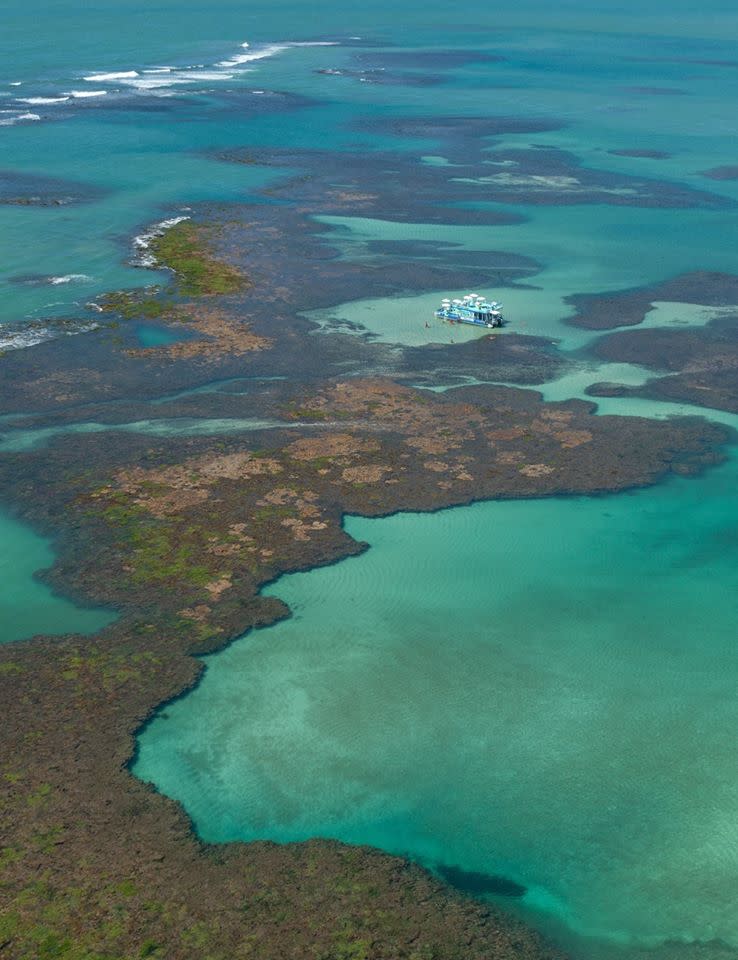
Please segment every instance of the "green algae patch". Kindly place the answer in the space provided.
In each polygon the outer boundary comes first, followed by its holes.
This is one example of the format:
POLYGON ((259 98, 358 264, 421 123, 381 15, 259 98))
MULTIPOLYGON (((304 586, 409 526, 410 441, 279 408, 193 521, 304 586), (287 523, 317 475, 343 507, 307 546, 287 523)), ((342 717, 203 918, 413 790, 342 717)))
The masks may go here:
POLYGON ((155 320, 162 319, 169 315, 173 307, 172 301, 161 296, 159 289, 150 287, 143 290, 123 290, 113 291, 104 295, 97 302, 102 311, 108 313, 114 313, 124 320, 155 320))
POLYGON ((198 557, 202 556, 202 543, 180 539, 180 531, 164 525, 141 525, 131 533, 132 558, 134 566, 131 576, 135 583, 152 583, 174 581, 186 582, 193 585, 204 586, 214 575, 207 567, 198 561, 198 557))
POLYGON ((159 264, 172 270, 176 276, 178 292, 186 296, 205 296, 237 293, 251 286, 250 281, 236 268, 215 257, 210 250, 205 228, 189 221, 182 221, 151 241, 151 251, 159 264))

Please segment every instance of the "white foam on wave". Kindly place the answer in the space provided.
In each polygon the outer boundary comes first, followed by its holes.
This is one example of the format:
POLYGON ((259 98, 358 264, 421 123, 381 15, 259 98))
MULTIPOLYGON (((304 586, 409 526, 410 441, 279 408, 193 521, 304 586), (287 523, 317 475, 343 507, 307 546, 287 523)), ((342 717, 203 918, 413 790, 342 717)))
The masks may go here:
POLYGON ((103 82, 108 82, 132 78, 138 76, 138 72, 134 70, 129 71, 104 73, 98 73, 82 77, 85 81, 94 83, 103 82))
POLYGON ((139 77, 121 82, 126 86, 131 87, 137 90, 154 90, 162 88, 166 88, 175 85, 189 84, 197 81, 193 78, 172 73, 173 74, 161 74, 139 77))
POLYGON ((39 329, 19 330, 4 332, 0 325, 0 350, 8 350, 19 349, 32 346, 52 338, 51 330, 43 328, 39 329))
POLYGON ((15 81, 17 82, 10 82, 9 85, 14 87, 21 86, 23 82, 19 81, 15 81))
POLYGON ((62 96, 60 97, 39 97, 17 98, 17 102, 32 105, 49 105, 68 101, 71 97, 67 96, 62 96))
MULTIPOLYGON (((116 84, 118 88, 125 87, 159 96, 175 96, 175 91, 168 92, 168 88, 204 82, 220 82, 233 80, 239 72, 248 72, 247 64, 272 57, 292 48, 333 46, 340 45, 339 41, 284 41, 261 44, 253 47, 246 41, 240 45, 242 52, 214 64, 195 64, 178 67, 164 65, 120 71, 97 71, 80 77, 86 82, 92 84, 116 84)), ((18 98, 18 102, 34 105, 52 105, 74 99, 98 98, 106 95, 110 90, 102 88, 98 89, 74 89, 62 92, 58 96, 18 98)), ((6 120, 0 120, 0 124, 8 126, 21 120, 42 119, 37 116, 29 114, 6 120)), ((14 86, 22 85, 20 80, 9 85, 14 86)))
POLYGON ((73 336, 91 331, 99 328, 99 323, 92 322, 77 324, 72 327, 45 327, 35 323, 26 327, 17 327, 7 330, 0 324, 0 351, 21 349, 33 346, 61 336, 73 336))
POLYGON ((106 90, 73 90, 68 92, 64 95, 77 99, 97 97, 107 95, 108 91, 106 90))
MULTIPOLYGON (((42 120, 41 119, 40 115, 33 113, 17 113, 5 119, 0 120, 0 126, 12 126, 19 122, 29 122, 42 120)), ((5 113, 9 113, 12 111, 2 111, 5 113)))
POLYGON ((151 251, 151 244, 153 240, 161 236, 168 230, 179 223, 191 219, 187 214, 177 217, 166 219, 154 225, 143 233, 135 237, 133 241, 134 255, 132 262, 134 266, 146 268, 154 268, 159 264, 151 251))
POLYGON ((256 49, 251 49, 248 42, 241 43, 241 47, 248 52, 242 54, 238 54, 228 60, 220 61, 217 66, 226 68, 243 65, 243 64, 268 58, 276 55, 292 48, 330 46, 337 45, 337 41, 285 41, 287 42, 272 43, 256 49))
MULTIPOLYGON (((242 54, 238 54, 231 58, 217 63, 217 66, 226 68, 243 65, 243 64, 268 58, 280 53, 288 49, 288 44, 270 44, 260 49, 252 50, 242 54)), ((242 44, 242 48, 248 47, 248 44, 242 44)))
POLYGON ((120 81, 125 85, 138 90, 161 90, 178 85, 186 85, 204 81, 213 82, 233 79, 233 74, 221 71, 188 69, 178 71, 149 73, 129 80, 120 81))
POLYGON ((223 71, 193 70, 188 72, 185 74, 180 74, 185 78, 193 80, 199 80, 212 81, 233 79, 234 74, 224 73, 223 71))
POLYGON ((62 285, 70 283, 83 282, 89 282, 92 278, 84 274, 67 274, 69 275, 56 276, 50 277, 48 282, 53 285, 62 285))

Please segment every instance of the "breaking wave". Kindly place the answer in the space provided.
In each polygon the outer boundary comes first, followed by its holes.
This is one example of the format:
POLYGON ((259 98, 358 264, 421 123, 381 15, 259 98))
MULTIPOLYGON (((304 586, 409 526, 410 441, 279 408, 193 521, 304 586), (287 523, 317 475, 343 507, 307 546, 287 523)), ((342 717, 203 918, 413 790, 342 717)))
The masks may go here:
POLYGON ((36 323, 21 327, 6 328, 0 324, 0 351, 7 351, 28 348, 47 341, 63 336, 73 336, 88 332, 98 328, 100 324, 93 322, 73 324, 45 326, 36 323))
POLYGON ((0 126, 11 126, 21 122, 30 122, 42 120, 39 114, 27 112, 22 113, 13 111, 0 111, 2 114, 9 114, 9 116, 4 116, 0 121, 0 126))
POLYGON ((85 274, 67 274, 69 275, 55 276, 50 277, 48 281, 51 285, 65 285, 71 283, 82 283, 91 281, 92 278, 85 274))
POLYGON ((191 218, 184 215, 177 217, 166 219, 154 225, 143 233, 136 236, 133 241, 134 255, 131 262, 135 266, 145 268, 152 268, 157 266, 157 261, 151 250, 151 244, 153 240, 161 236, 172 227, 191 218))
MULTIPOLYGON (((252 45, 246 41, 240 44, 240 50, 232 56, 210 64, 200 63, 182 66, 157 65, 149 67, 141 65, 127 69, 99 70, 77 75, 76 80, 81 80, 95 88, 69 89, 61 90, 57 93, 42 89, 28 97, 17 98, 16 102, 36 106, 51 106, 72 101, 99 98, 112 94, 146 93, 160 96, 175 93, 177 87, 233 81, 237 75, 249 73, 259 61, 266 60, 294 48, 332 46, 341 45, 339 40, 319 41, 280 41, 252 45)), ((40 115, 28 113, 12 113, 8 110, 8 115, 0 120, 1 126, 10 126, 21 121, 42 120, 40 115)), ((20 85, 19 81, 10 85, 20 85)))

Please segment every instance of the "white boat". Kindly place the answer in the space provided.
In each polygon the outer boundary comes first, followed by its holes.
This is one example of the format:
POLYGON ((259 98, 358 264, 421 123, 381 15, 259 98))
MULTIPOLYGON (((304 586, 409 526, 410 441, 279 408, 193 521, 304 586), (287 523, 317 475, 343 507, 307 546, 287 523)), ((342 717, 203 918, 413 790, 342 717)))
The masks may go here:
POLYGON ((502 303, 493 300, 489 301, 477 294, 470 293, 461 298, 452 299, 444 298, 435 313, 436 318, 445 320, 452 323, 462 323, 491 328, 499 327, 503 325, 502 308, 502 303))

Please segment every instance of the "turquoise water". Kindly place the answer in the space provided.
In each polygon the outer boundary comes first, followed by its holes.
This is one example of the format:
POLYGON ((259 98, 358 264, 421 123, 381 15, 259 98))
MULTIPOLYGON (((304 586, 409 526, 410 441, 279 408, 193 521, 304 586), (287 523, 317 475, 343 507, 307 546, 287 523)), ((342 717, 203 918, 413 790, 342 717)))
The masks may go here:
MULTIPOLYGON (((444 864, 511 877, 529 890, 517 909, 586 960, 611 950, 624 958, 644 944, 665 958, 681 952, 673 943, 721 940, 737 949, 738 791, 736 784, 736 460, 703 477, 607 498, 483 504, 439 514, 347 521, 348 531, 373 549, 334 567, 284 578, 269 589, 292 606, 294 619, 248 636, 213 658, 198 690, 165 710, 143 733, 136 772, 183 802, 206 839, 337 837, 408 854, 433 867, 444 864)), ((376 0, 356 7, 327 0, 308 6, 292 1, 105 0, 94 6, 5 0, 0 45, 1 170, 68 179, 98 191, 88 203, 58 207, 0 207, 0 324, 86 313, 85 303, 102 291, 166 279, 130 266, 133 235, 201 200, 249 200, 274 174, 258 167, 218 164, 207 153, 229 146, 406 149, 444 167, 441 145, 350 126, 354 119, 433 114, 556 117, 568 124, 559 131, 502 138, 510 150, 552 145, 573 152, 585 167, 666 179, 738 200, 738 181, 707 181, 698 172, 736 161, 738 70, 717 63, 734 60, 738 12, 722 0, 696 6, 683 0, 602 0, 584 9, 579 0, 405 5, 376 0), (435 87, 376 85, 326 78, 315 70, 351 66, 352 49, 322 45, 324 25, 341 37, 364 37, 393 49, 484 50, 508 59, 453 68, 435 87), (314 105, 285 115, 259 112, 263 90, 310 96, 314 105), (638 148, 671 154, 659 161, 612 155, 607 151, 638 148)), ((345 257, 365 257, 369 240, 440 239, 478 250, 524 254, 542 264, 531 289, 499 292, 517 331, 556 338, 573 358, 591 335, 565 325, 567 295, 657 282, 686 269, 735 270, 736 209, 653 209, 583 205, 498 207, 527 219, 518 225, 454 227, 325 217, 345 257)), ((103 626, 106 614, 75 609, 31 576, 54 560, 48 545, 14 522, 2 519, 3 639, 103 626)), ((357 299, 318 316, 358 321, 384 341, 414 343, 451 336, 407 319, 428 312, 437 294, 371 301, 357 299)), ((542 391, 549 400, 578 396, 596 379, 642 382, 642 367, 579 363, 542 391)), ((255 430, 270 423, 220 418, 201 421, 163 419, 153 416, 116 427, 157 436, 255 430)), ((16 431, 7 423, 0 451, 32 450, 63 433, 104 431, 100 422, 16 431)), ((691 410, 687 405, 609 398, 600 410, 660 417, 691 410)), ((701 324, 713 314, 682 304, 660 304, 647 325, 701 324)), ((140 329, 143 344, 163 342, 156 328, 140 329)))
POLYGON ((135 334, 140 345, 145 348, 150 348, 170 345, 177 342, 187 339, 187 334, 180 331, 173 331, 163 327, 158 327, 153 325, 141 324, 135 328, 135 334))
POLYGON ((54 594, 48 587, 34 577, 35 572, 52 566, 54 555, 49 543, 21 524, 0 511, 0 581, 2 588, 0 595, 0 643, 25 639, 37 634, 94 633, 115 619, 108 611, 78 608, 64 598, 54 594))
MULTIPOLYGON (((201 835, 212 841, 264 838, 288 842, 317 835, 376 845, 435 866, 438 862, 510 877, 529 888, 522 907, 545 929, 554 920, 587 937, 637 945, 721 938, 738 948, 734 877, 738 868, 738 765, 736 675, 738 664, 738 526, 734 507, 738 460, 699 481, 676 480, 648 491, 602 498, 482 504, 431 515, 401 515, 377 521, 349 518, 347 532, 372 546, 364 555, 324 569, 283 577, 267 591, 288 602, 293 619, 250 634, 207 661, 205 680, 186 698, 168 706, 142 735, 135 773, 184 803, 201 835)), ((580 956, 597 947, 574 944, 580 956)))

